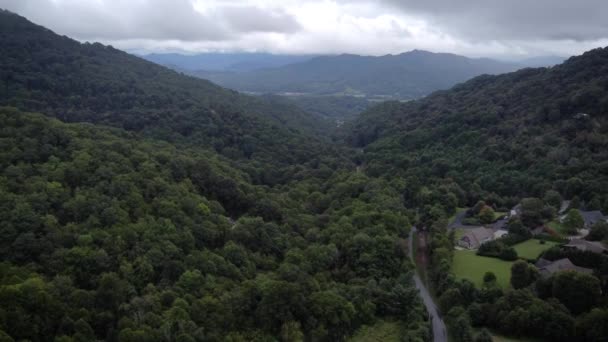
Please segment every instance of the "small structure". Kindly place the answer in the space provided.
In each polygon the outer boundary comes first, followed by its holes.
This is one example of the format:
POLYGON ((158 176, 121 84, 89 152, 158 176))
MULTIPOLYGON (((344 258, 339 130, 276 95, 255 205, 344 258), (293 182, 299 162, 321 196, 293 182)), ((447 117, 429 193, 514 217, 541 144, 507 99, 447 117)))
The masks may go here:
POLYGON ((512 217, 516 217, 521 215, 522 209, 521 204, 517 204, 517 205, 513 207, 510 211, 509 215, 510 219, 512 217))
POLYGON ((565 214, 565 213, 569 207, 571 202, 570 200, 563 200, 561 203, 560 210, 559 208, 558 214, 561 215, 565 214))
POLYGON ((535 236, 539 235, 545 232, 545 228, 544 226, 540 226, 532 230, 531 231, 532 235, 535 236))
POLYGON ((491 229, 483 227, 478 227, 471 229, 467 229, 465 234, 458 240, 458 245, 464 248, 471 249, 477 249, 482 244, 486 242, 490 241, 494 239, 494 231, 491 229))
POLYGON ((553 261, 550 261, 546 259, 541 258, 536 262, 535 266, 539 269, 539 273, 543 278, 547 278, 557 272, 564 271, 572 271, 584 273, 588 274, 592 274, 593 270, 588 268, 580 267, 575 265, 567 258, 565 258, 553 261))
POLYGON ((600 254, 607 253, 608 250, 602 243, 593 241, 589 241, 581 239, 572 239, 569 243, 563 246, 565 248, 573 248, 577 249, 581 251, 588 251, 593 253, 600 254))

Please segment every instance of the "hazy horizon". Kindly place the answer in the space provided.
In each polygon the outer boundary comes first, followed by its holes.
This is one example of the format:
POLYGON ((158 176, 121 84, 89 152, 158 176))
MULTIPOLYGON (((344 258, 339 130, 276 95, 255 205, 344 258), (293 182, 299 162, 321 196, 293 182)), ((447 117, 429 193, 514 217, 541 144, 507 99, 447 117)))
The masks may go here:
POLYGON ((531 3, 521 0, 511 2, 471 0, 455 3, 445 0, 435 0, 426 2, 385 0, 328 1, 322 0, 294 1, 246 0, 178 0, 174 1, 152 0, 131 1, 101 0, 0 0, 0 7, 17 13, 62 35, 67 35, 81 41, 97 41, 137 54, 160 53, 267 53, 281 55, 333 55, 345 53, 377 56, 401 53, 416 49, 457 54, 469 57, 486 57, 505 60, 514 60, 542 56, 554 56, 565 57, 578 54, 591 49, 608 45, 608 24, 601 15, 608 10, 608 3, 597 0, 573 3, 544 0, 531 3))

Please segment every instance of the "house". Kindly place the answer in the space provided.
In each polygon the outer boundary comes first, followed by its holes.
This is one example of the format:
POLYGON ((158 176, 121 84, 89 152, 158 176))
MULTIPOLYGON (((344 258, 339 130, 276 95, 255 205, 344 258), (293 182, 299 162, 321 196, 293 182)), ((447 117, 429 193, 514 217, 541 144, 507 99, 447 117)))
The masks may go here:
POLYGON ((493 230, 488 228, 482 227, 478 227, 471 229, 467 229, 465 233, 458 241, 458 245, 464 248, 471 249, 477 249, 482 244, 486 242, 494 239, 494 234, 493 230))
POLYGON ((602 243, 593 241, 589 241, 581 239, 572 239, 569 243, 563 246, 565 248, 573 248, 577 249, 581 251, 587 251, 599 254, 607 253, 608 250, 602 243))
POLYGON ((532 235, 535 236, 542 234, 545 232, 545 228, 544 226, 540 226, 532 230, 531 231, 532 235))
POLYGON ((590 228, 596 223, 602 221, 606 221, 606 216, 600 211, 595 210, 597 211, 581 211, 581 214, 584 220, 585 224, 585 228, 590 228))
POLYGON ((521 204, 518 204, 515 206, 510 210, 509 217, 516 217, 520 215, 521 215, 522 209, 522 208, 521 204))
MULTIPOLYGON (((607 221, 608 219, 602 212, 597 210, 593 211, 585 211, 581 210, 579 211, 584 221, 584 228, 590 229, 595 223, 602 221, 607 221)), ((567 215, 567 214, 560 216, 560 221, 563 222, 567 215)))
POLYGON ((589 274, 593 273, 592 269, 585 268, 574 265, 568 258, 558 259, 560 260, 551 261, 541 258, 536 262, 535 266, 539 269, 539 273, 542 277, 547 278, 557 272, 562 271, 574 271, 589 274))

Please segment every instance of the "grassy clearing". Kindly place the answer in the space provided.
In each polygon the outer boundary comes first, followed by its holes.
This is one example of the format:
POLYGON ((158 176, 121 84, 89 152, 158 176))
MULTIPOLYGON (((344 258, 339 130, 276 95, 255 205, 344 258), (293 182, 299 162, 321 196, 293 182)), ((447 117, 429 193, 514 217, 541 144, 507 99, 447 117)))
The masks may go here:
POLYGON ((565 229, 561 223, 558 221, 554 220, 547 223, 547 226, 553 229, 560 234, 565 236, 569 235, 565 232, 565 229))
POLYGON ((519 257, 530 259, 537 259, 542 252, 549 249, 554 246, 559 244, 556 242, 549 241, 545 241, 545 244, 540 244, 540 240, 535 239, 531 239, 518 244, 513 246, 517 253, 519 257))
POLYGON ((477 287, 481 287, 483 283, 483 277, 486 272, 491 271, 496 275, 498 285, 504 288, 508 288, 510 281, 510 271, 512 262, 504 261, 499 259, 481 256, 476 255, 474 251, 464 250, 454 250, 454 260, 452 270, 458 279, 467 279, 473 282, 477 287))
POLYGON ((493 342, 536 342, 541 340, 525 337, 521 338, 515 337, 509 337, 497 334, 496 335, 493 331, 492 334, 492 338, 493 342))
POLYGON ((507 215, 507 212, 495 212, 494 219, 496 220, 501 219, 507 215))
POLYGON ((379 341, 396 342, 400 341, 400 337, 402 333, 402 326, 399 322, 379 321, 371 326, 365 325, 358 329, 357 332, 347 341, 354 342, 372 342, 379 341))

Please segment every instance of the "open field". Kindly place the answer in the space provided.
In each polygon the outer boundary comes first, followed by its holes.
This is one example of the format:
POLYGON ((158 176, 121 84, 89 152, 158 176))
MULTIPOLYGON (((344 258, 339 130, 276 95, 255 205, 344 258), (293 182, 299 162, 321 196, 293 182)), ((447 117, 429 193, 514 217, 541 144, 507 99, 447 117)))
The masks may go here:
POLYGON ((481 287, 483 283, 483 276, 486 272, 491 271, 496 275, 498 284, 503 288, 508 288, 510 281, 510 270, 512 262, 504 261, 499 259, 481 256, 476 255, 474 251, 464 250, 454 250, 454 260, 452 268, 455 275, 458 279, 467 279, 473 282, 477 287, 481 287))
POLYGON ((535 239, 531 239, 518 244, 513 246, 517 253, 519 257, 530 259, 536 259, 544 251, 554 246, 559 245, 557 242, 545 241, 545 244, 540 244, 540 240, 535 239))
POLYGON ((402 333, 402 327, 399 322, 378 321, 377 323, 371 326, 365 325, 360 328, 348 341, 353 342, 382 342, 380 341, 396 342, 400 341, 400 337, 402 333))

